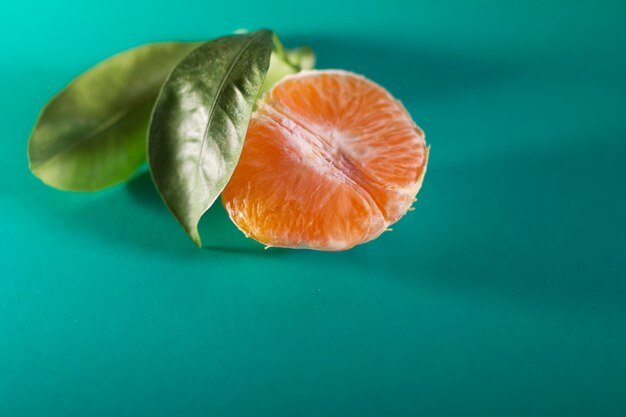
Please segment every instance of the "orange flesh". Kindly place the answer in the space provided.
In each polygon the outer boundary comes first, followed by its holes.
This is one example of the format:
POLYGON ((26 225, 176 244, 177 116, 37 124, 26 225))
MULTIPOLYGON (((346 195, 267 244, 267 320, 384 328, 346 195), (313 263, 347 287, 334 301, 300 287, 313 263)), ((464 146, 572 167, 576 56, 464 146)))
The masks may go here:
POLYGON ((360 76, 342 71, 310 71, 286 78, 264 96, 251 120, 241 157, 233 175, 222 195, 222 201, 232 220, 247 235, 269 246, 298 247, 325 250, 344 250, 377 237, 391 224, 400 219, 410 207, 421 185, 426 168, 427 156, 423 132, 416 126, 402 105, 381 87, 360 76))

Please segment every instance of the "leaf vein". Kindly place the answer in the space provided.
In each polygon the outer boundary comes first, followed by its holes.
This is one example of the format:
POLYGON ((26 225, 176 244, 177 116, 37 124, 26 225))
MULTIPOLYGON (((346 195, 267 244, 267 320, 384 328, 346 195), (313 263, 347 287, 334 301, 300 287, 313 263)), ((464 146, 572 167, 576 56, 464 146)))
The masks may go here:
POLYGON ((234 70, 236 65, 251 44, 259 38, 264 32, 261 31, 251 37, 241 48, 229 66, 217 89, 217 93, 214 98, 210 108, 209 119, 206 124, 202 137, 203 137, 202 141, 196 169, 195 181, 197 182, 203 155, 211 125, 212 125, 215 112, 214 110, 224 91, 224 87, 229 80, 234 70))

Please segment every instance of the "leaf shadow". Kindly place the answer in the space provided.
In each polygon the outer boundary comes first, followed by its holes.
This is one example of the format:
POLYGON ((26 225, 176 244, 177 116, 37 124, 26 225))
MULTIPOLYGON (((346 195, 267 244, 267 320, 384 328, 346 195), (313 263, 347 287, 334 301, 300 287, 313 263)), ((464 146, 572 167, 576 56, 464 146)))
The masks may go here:
POLYGON ((119 245, 132 246, 142 249, 173 253, 190 253, 194 247, 168 211, 155 188, 147 171, 143 171, 137 174, 126 183, 101 192, 85 194, 81 193, 71 198, 81 199, 68 210, 79 229, 99 238, 119 245))
MULTIPOLYGON (((203 240, 203 249, 207 251, 222 251, 232 253, 263 253, 263 246, 251 239, 246 238, 231 221, 222 205, 218 199, 200 220, 199 230, 203 240)), ((165 221, 174 222, 177 227, 182 230, 166 207, 155 187, 148 171, 144 171, 127 183, 126 190, 131 199, 139 205, 153 212, 165 221)))

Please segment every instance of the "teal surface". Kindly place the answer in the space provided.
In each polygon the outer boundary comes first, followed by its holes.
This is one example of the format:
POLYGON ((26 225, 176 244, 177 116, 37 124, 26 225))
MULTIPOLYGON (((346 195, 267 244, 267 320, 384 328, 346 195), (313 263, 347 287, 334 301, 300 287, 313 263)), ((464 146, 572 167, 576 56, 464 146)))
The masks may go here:
POLYGON ((400 1, 225 2, 143 1, 73 2, 63 0, 4 3, 0 15, 0 123, 3 147, 0 157, 0 416, 576 416, 625 416, 626 410, 626 9, 622 1, 400 1), (289 46, 308 43, 317 50, 320 68, 339 67, 364 74, 382 84, 403 101, 432 143, 430 167, 416 208, 378 240, 341 254, 263 248, 243 238, 218 206, 200 224, 208 247, 197 250, 161 203, 145 171, 128 184, 96 194, 68 194, 48 188, 28 173, 25 144, 40 107, 75 75, 113 53, 149 41, 206 39, 242 28, 273 27, 289 46))

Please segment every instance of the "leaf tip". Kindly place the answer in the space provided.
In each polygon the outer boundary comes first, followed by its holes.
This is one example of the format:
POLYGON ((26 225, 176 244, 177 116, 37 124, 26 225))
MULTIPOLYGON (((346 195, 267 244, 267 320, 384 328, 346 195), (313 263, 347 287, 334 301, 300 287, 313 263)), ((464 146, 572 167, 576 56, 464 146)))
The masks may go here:
POLYGON ((198 228, 187 229, 187 233, 190 238, 193 242, 198 248, 202 248, 202 243, 201 238, 197 229, 198 228))

